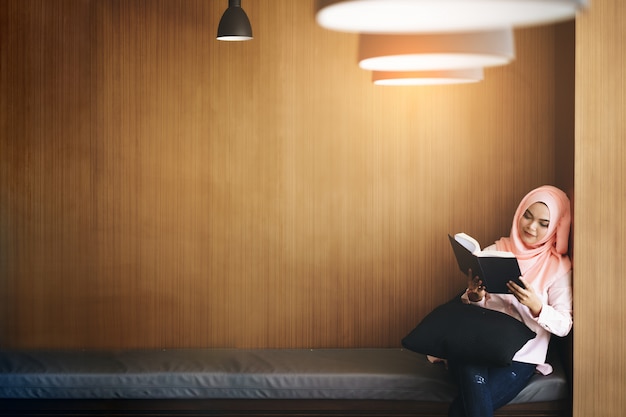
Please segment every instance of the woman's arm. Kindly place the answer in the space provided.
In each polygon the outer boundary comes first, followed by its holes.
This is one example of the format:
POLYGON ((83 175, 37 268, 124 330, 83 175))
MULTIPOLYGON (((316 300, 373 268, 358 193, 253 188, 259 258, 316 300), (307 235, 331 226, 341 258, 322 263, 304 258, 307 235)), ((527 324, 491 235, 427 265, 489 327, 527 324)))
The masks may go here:
POLYGON ((513 282, 509 282, 508 286, 512 294, 516 297, 519 302, 527 307, 533 319, 544 329, 558 336, 566 336, 572 328, 572 301, 571 278, 571 271, 556 279, 547 290, 547 300, 539 295, 532 286, 522 279, 526 287, 525 289, 518 286, 513 282))
POLYGON ((556 280, 548 289, 548 301, 544 304, 541 312, 537 320, 538 324, 548 331, 558 336, 563 337, 567 335, 570 331, 573 323, 572 312, 572 290, 571 281, 572 273, 570 271, 556 280))

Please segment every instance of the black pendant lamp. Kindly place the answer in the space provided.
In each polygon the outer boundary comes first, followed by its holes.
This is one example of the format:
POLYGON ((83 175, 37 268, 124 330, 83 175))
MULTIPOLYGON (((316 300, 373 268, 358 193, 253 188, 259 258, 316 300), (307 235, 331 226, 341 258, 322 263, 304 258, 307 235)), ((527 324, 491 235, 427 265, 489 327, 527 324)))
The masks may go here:
POLYGON ((229 0, 229 5, 227 9, 224 13, 219 23, 217 36, 217 40, 228 41, 243 41, 253 39, 251 25, 247 15, 241 6, 241 0, 229 0))

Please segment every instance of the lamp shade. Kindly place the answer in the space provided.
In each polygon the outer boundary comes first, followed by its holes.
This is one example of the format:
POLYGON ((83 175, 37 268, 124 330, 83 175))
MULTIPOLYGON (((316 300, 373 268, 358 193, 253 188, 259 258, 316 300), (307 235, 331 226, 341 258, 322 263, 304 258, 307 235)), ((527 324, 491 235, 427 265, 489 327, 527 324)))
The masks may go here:
POLYGON ((458 33, 415 34, 407 35, 373 34, 362 34, 359 38, 359 66, 364 69, 376 71, 409 71, 442 70, 489 67, 506 64, 515 58, 513 33, 512 29, 491 31, 458 33))
POLYGON ((477 30, 487 30, 506 27, 519 27, 550 23, 569 19, 575 17, 576 12, 587 5, 587 0, 316 0, 316 19, 319 25, 325 28, 338 31, 364 33, 423 33, 477 30))
POLYGON ((397 71, 376 71, 372 72, 372 80, 375 85, 397 86, 416 85, 458 84, 478 82, 484 79, 484 72, 482 68, 470 68, 472 69, 450 70, 416 71, 407 72, 397 71))
POLYGON ((217 37, 218 40, 227 41, 240 41, 249 40, 253 38, 251 25, 247 15, 241 7, 241 0, 229 0, 229 5, 227 9, 224 13, 219 23, 217 37))

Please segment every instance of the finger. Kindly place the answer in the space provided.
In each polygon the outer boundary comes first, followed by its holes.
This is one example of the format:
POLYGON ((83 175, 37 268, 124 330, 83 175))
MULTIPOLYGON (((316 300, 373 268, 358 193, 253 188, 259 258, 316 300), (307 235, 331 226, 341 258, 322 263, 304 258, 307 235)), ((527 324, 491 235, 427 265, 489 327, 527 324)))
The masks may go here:
POLYGON ((509 289, 511 293, 519 302, 523 303, 524 298, 525 300, 525 296, 518 288, 520 287, 515 288, 513 287, 514 283, 513 282, 511 286, 509 286, 509 289))
MULTIPOLYGON (((523 276, 520 276, 519 279, 524 285, 525 289, 529 291, 534 293, 534 290, 531 285, 527 282, 523 276)), ((520 289, 522 289, 521 286, 520 289)))
POLYGON ((507 284, 507 286, 512 295, 514 295, 520 302, 524 296, 524 289, 522 288, 514 282, 510 280, 507 284))

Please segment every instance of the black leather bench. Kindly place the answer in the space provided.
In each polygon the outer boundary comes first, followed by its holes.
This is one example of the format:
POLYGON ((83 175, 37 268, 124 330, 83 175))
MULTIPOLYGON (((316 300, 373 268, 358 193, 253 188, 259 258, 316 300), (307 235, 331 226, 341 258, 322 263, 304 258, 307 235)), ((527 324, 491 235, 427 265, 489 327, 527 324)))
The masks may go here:
MULTIPOLYGON (((5 415, 235 415, 259 416, 280 415, 392 415, 433 416, 446 414, 447 406, 457 391, 444 366, 429 363, 425 356, 401 349, 176 349, 168 350, 73 351, 0 351, 0 414, 5 415)), ((531 382, 499 415, 522 416, 568 416, 569 388, 567 375, 557 355, 550 358, 555 371, 549 376, 535 375, 531 382)))

